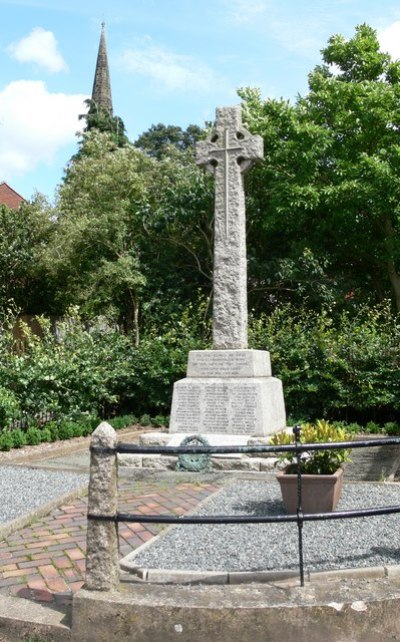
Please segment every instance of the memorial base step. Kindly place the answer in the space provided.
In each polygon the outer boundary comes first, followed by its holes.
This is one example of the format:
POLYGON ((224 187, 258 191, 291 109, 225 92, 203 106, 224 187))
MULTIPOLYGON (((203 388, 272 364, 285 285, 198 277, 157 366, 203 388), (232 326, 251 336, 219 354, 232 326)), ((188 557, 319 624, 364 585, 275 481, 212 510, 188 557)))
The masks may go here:
POLYGON ((239 435, 268 435, 283 429, 286 424, 285 408, 281 381, 271 375, 270 354, 266 351, 243 349, 235 350, 214 350, 190 351, 188 358, 187 377, 174 384, 169 431, 171 433, 186 433, 190 432, 239 435))
MULTIPOLYGON (((211 455, 211 471, 244 471, 265 472, 274 471, 278 460, 268 454, 253 453, 228 453, 211 455)), ((120 466, 138 469, 157 470, 177 470, 178 456, 174 455, 144 454, 120 454, 118 458, 120 466)), ((200 435, 207 440, 210 446, 268 445, 269 437, 250 437, 246 435, 235 435, 210 433, 200 435)), ((148 432, 139 436, 138 444, 144 446, 179 446, 184 439, 189 436, 194 436, 199 433, 181 433, 171 434, 163 432, 148 432)))

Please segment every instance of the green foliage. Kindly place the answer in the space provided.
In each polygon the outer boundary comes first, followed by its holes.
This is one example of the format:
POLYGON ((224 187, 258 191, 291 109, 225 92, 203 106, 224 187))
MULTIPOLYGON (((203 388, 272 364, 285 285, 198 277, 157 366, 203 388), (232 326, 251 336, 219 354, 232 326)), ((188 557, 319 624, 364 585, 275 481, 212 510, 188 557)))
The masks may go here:
POLYGON ((68 176, 59 189, 54 239, 48 244, 43 261, 50 280, 57 286, 56 303, 62 314, 70 304, 78 304, 87 319, 100 314, 112 325, 116 323, 127 332, 134 332, 137 345, 140 340, 142 322, 161 322, 171 314, 177 314, 182 303, 197 298, 198 288, 210 290, 212 261, 212 178, 199 170, 194 161, 193 150, 182 152, 174 148, 158 162, 129 143, 120 149, 108 134, 93 130, 87 134, 85 145, 86 153, 72 160, 68 169, 68 176))
POLYGON ((140 135, 134 145, 150 156, 159 160, 166 156, 170 156, 171 146, 172 146, 183 152, 190 147, 194 147, 196 142, 203 136, 203 130, 196 125, 189 125, 185 131, 180 126, 166 126, 160 123, 157 125, 152 125, 149 130, 140 135))
POLYGON ((50 430, 47 426, 45 426, 40 429, 41 434, 41 441, 47 443, 52 441, 52 434, 50 430))
POLYGON ((27 436, 25 432, 23 430, 19 429, 15 429, 10 432, 12 439, 12 448, 20 448, 26 445, 27 443, 27 436))
MULTIPOLYGON (((129 142, 125 132, 125 126, 121 118, 117 116, 113 116, 109 111, 96 104, 96 102, 91 99, 87 99, 85 102, 88 108, 87 113, 80 115, 79 118, 85 120, 86 124, 84 131, 86 135, 89 132, 93 130, 109 134, 112 139, 119 148, 125 145, 129 142)), ((85 149, 85 134, 80 144, 80 154, 88 153, 85 149)))
POLYGON ((150 426, 152 422, 151 418, 149 414, 144 414, 140 417, 139 421, 140 425, 144 427, 150 426))
POLYGON ((363 432, 363 427, 359 424, 355 422, 351 422, 353 423, 345 424, 346 430, 350 433, 354 435, 359 434, 363 432))
POLYGON ((364 429, 364 431, 368 434, 378 434, 381 432, 381 428, 377 423, 373 421, 369 421, 366 425, 364 429))
POLYGON ((116 430, 132 426, 138 422, 137 416, 131 415, 125 415, 123 416, 119 416, 108 420, 108 423, 116 430))
POLYGON ((152 423, 154 426, 161 427, 168 427, 169 424, 169 420, 167 416, 163 415, 157 415, 152 419, 152 423))
MULTIPOLYGON (((3 332, 0 336, 0 413, 3 427, 10 427, 25 416, 35 418, 44 413, 51 413, 55 419, 49 425, 51 439, 67 438, 62 422, 68 421, 82 425, 82 434, 90 434, 99 422, 99 417, 133 411, 139 416, 145 413, 155 415, 169 412, 173 382, 185 375, 188 350, 205 346, 209 331, 208 322, 203 321, 203 305, 201 301, 197 308, 190 306, 180 318, 176 316, 161 335, 157 327, 148 327, 141 343, 138 347, 134 336, 122 334, 114 328, 94 324, 87 329, 77 310, 72 308, 66 321, 58 321, 56 334, 49 320, 43 317, 39 319, 43 337, 35 336, 27 325, 21 324, 23 350, 12 350, 13 341, 11 329, 13 318, 3 318, 3 332)), ((124 425, 132 425, 137 418, 130 415, 121 420, 124 425)))
POLYGON ((82 423, 77 422, 75 423, 74 424, 72 433, 72 437, 82 437, 84 434, 85 427, 84 426, 82 423))
POLYGON ((50 435, 50 441, 54 442, 58 440, 59 438, 58 424, 54 421, 53 421, 46 423, 46 429, 49 431, 50 435))
POLYGON ((27 445, 36 445, 40 444, 42 440, 42 436, 41 431, 38 427, 32 426, 27 430, 26 435, 26 441, 27 445))
POLYGON ((0 426, 4 428, 10 426, 13 420, 17 419, 20 414, 20 406, 17 399, 15 395, 12 391, 2 387, 0 387, 0 426))
POLYGON ((394 422, 386 422, 383 427, 384 432, 388 435, 391 436, 399 436, 400 434, 400 426, 398 423, 394 422))
POLYGON ((31 203, 23 203, 19 209, 12 209, 0 204, 0 225, 2 232, 0 239, 0 312, 4 312, 11 302, 25 312, 37 313, 47 305, 47 300, 51 297, 53 290, 43 265, 43 257, 46 245, 51 241, 55 226, 51 219, 51 212, 50 208, 43 198, 38 197, 31 203))
POLYGON ((63 440, 67 440, 73 438, 75 435, 75 428, 76 424, 74 422, 70 421, 63 421, 59 424, 58 429, 58 435, 59 439, 63 440))
POLYGON ((349 418, 364 417, 371 420, 377 416, 384 418, 400 412, 400 401, 398 393, 400 381, 400 317, 392 313, 390 305, 386 304, 372 308, 362 307, 354 317, 345 312, 334 320, 329 309, 323 309, 321 313, 305 310, 296 310, 290 306, 279 307, 272 315, 262 315, 250 323, 250 342, 252 347, 270 351, 275 374, 283 380, 286 407, 291 415, 305 417, 309 419, 324 416, 335 418, 349 418))
POLYGON ((9 451, 13 446, 13 440, 11 432, 2 432, 0 435, 0 450, 7 451, 9 451))
POLYGON ((81 424, 82 426, 82 436, 84 436, 85 437, 90 435, 95 429, 95 428, 100 422, 100 420, 97 420, 97 422, 96 426, 93 426, 94 425, 90 422, 88 422, 88 421, 81 424))
POLYGON ((380 51, 376 32, 366 25, 359 25, 352 39, 334 34, 322 52, 323 64, 316 67, 309 76, 309 92, 292 105, 282 100, 262 100, 258 90, 244 89, 239 92, 243 100, 244 120, 250 129, 264 137, 265 161, 249 175, 248 194, 251 301, 258 309, 266 297, 282 302, 289 300, 296 305, 306 297, 308 305, 315 307, 336 300, 343 309, 374 297, 377 302, 390 295, 400 311, 400 143, 398 138, 400 93, 400 63, 391 61, 390 56, 380 51), (307 264, 302 259, 309 252, 307 264))
POLYGON ((113 359, 118 355, 122 360, 122 347, 126 342, 125 338, 115 331, 107 333, 86 330, 76 311, 71 310, 69 319, 57 325, 59 339, 55 336, 50 324, 45 318, 39 319, 44 336, 40 339, 33 335, 29 328, 23 326, 24 336, 24 352, 11 352, 5 349, 0 355, 0 384, 11 391, 18 401, 20 410, 32 417, 41 412, 51 412, 58 416, 81 417, 82 412, 99 415, 106 404, 113 404, 117 399, 111 388, 115 375, 113 371, 113 359))
MULTIPOLYGON (((332 474, 344 463, 350 461, 349 455, 351 451, 348 449, 316 450, 305 451, 301 455, 301 469, 304 474, 332 474)), ((341 442, 350 440, 350 435, 343 427, 339 427, 329 423, 325 420, 317 420, 314 424, 308 423, 301 425, 300 444, 324 443, 341 442)), ((273 435, 268 442, 272 445, 287 445, 295 443, 295 436, 293 432, 288 432, 284 431, 273 435)), ((289 462, 288 472, 292 473, 297 470, 297 459, 295 451, 291 452, 285 452, 280 455, 280 460, 289 462)))

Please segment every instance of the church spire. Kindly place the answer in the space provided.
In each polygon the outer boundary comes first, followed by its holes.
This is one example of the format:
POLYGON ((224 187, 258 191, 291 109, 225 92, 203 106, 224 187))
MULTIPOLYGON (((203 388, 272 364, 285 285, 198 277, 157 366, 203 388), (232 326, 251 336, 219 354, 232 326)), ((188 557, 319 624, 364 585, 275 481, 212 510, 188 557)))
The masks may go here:
POLYGON ((99 47, 92 93, 92 100, 98 108, 100 108, 105 111, 112 117, 113 112, 110 79, 105 33, 105 24, 103 21, 99 47))

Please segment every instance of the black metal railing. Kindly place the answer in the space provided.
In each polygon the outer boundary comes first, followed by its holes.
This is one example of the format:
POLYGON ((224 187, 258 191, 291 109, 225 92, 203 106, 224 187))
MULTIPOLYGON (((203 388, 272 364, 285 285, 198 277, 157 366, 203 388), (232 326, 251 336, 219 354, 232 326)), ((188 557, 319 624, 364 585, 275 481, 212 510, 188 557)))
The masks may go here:
POLYGON ((394 437, 323 443, 300 443, 300 426, 294 428, 295 444, 287 445, 216 446, 197 445, 193 446, 142 446, 134 444, 120 443, 114 448, 103 448, 91 446, 91 451, 100 454, 160 454, 164 455, 199 454, 227 454, 260 453, 273 455, 288 452, 295 452, 297 463, 297 509, 295 514, 253 516, 245 515, 216 515, 212 516, 196 515, 173 516, 169 515, 148 515, 117 512, 113 515, 87 514, 89 520, 109 522, 173 524, 230 524, 281 523, 293 522, 297 523, 300 585, 304 587, 303 526, 304 522, 346 519, 377 516, 400 513, 400 505, 386 506, 355 510, 349 510, 319 513, 303 513, 302 504, 302 485, 301 454, 305 452, 344 449, 355 449, 362 448, 400 445, 400 437, 394 437))

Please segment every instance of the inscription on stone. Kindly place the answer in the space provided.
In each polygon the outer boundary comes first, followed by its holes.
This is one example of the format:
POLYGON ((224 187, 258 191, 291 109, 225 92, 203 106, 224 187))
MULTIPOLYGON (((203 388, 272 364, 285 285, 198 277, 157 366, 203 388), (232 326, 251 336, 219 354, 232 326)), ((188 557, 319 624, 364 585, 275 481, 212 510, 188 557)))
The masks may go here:
POLYGON ((229 397, 228 386, 223 383, 214 383, 205 386, 203 394, 204 394, 204 408, 203 425, 210 426, 210 432, 227 432, 227 427, 229 423, 229 397))
POLYGON ((199 387, 197 384, 189 384, 181 386, 175 400, 176 406, 175 410, 180 432, 190 431, 188 432, 200 431, 201 421, 201 397, 199 387))
POLYGON ((187 374, 188 377, 219 377, 223 378, 238 377, 271 376, 271 366, 268 352, 255 350, 208 350, 204 351, 190 351, 189 356, 187 374))
POLYGON ((260 413, 258 412, 259 400, 253 385, 248 385, 244 384, 239 388, 237 389, 236 394, 231 400, 231 428, 233 433, 247 433, 251 432, 257 422, 257 417, 260 413))
POLYGON ((195 381, 189 383, 186 378, 183 385, 175 385, 173 413, 174 421, 173 432, 190 432, 232 434, 255 434, 260 428, 259 423, 261 418, 262 406, 261 397, 263 393, 261 387, 255 381, 229 380, 224 382, 208 379, 207 382, 195 381))

